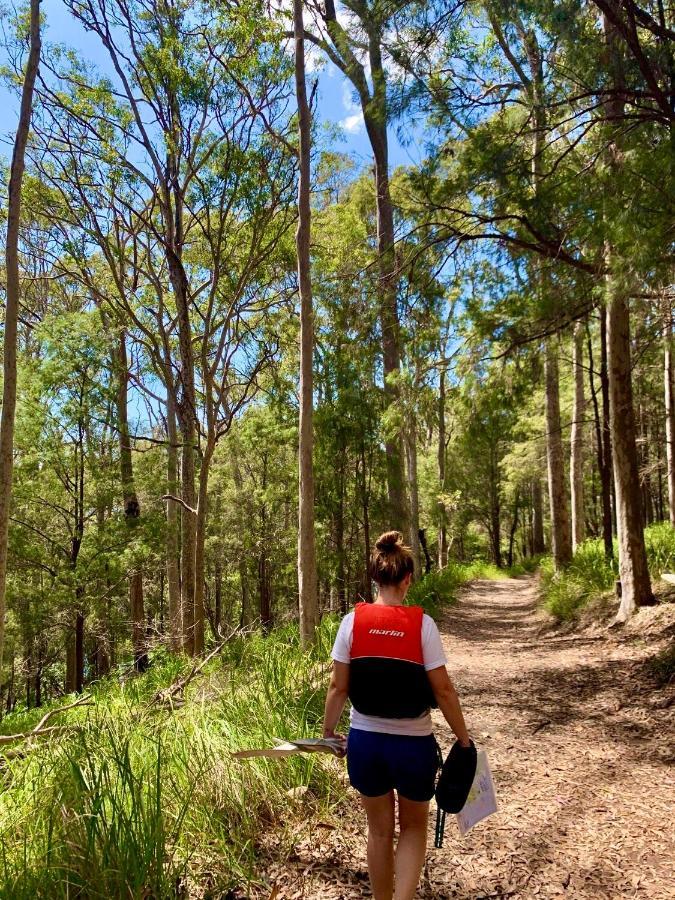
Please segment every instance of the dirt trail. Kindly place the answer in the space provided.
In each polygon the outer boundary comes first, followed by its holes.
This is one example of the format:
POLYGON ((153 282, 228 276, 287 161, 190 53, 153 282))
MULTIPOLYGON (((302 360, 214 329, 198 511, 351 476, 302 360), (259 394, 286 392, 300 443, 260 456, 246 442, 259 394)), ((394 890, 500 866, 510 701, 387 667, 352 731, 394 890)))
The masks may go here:
MULTIPOLYGON (((545 630, 536 608, 536 584, 532 578, 474 582, 440 624, 444 636, 449 670, 458 688, 470 730, 477 744, 488 751, 501 811, 461 839, 450 817, 443 850, 433 850, 433 821, 430 828, 430 849, 419 898, 598 898, 675 898, 675 752, 674 705, 645 678, 643 660, 654 650, 636 635, 599 629, 566 635, 545 630)), ((364 824, 355 802, 336 830, 320 824, 308 838, 297 843, 292 868, 277 872, 278 898, 317 898, 343 900, 370 896, 365 865, 364 824)), ((443 748, 449 747, 452 735, 436 711, 436 733, 443 748)))

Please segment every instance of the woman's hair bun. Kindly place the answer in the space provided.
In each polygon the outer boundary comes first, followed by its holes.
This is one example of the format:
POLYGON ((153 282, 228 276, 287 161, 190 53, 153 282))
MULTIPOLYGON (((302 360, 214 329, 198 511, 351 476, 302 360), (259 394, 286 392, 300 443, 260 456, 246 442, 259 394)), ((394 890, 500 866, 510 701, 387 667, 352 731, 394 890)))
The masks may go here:
POLYGON ((403 536, 400 531, 393 530, 384 533, 378 538, 375 545, 377 550, 381 552, 385 552, 393 550, 399 546, 403 546, 403 536))
POLYGON ((410 548, 405 545, 402 533, 396 530, 392 530, 379 535, 369 561, 369 573, 371 578, 380 585, 395 585, 400 583, 407 574, 412 574, 414 569, 413 558, 410 548))

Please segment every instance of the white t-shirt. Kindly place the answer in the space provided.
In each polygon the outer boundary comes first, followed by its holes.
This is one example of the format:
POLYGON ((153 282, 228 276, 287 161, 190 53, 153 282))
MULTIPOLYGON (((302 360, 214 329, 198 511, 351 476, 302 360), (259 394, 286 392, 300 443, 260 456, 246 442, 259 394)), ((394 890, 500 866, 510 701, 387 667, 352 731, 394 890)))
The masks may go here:
MULTIPOLYGON (((431 715, 428 711, 417 718, 404 718, 396 719, 371 716, 360 713, 352 707, 350 714, 350 724, 353 728, 366 731, 413 736, 424 736, 432 733, 431 715)), ((424 613, 422 625, 422 646, 424 666, 426 671, 445 665, 447 661, 438 629, 433 619, 424 613)), ((339 627, 331 654, 333 660, 350 665, 354 618, 353 610, 344 617, 339 627)))

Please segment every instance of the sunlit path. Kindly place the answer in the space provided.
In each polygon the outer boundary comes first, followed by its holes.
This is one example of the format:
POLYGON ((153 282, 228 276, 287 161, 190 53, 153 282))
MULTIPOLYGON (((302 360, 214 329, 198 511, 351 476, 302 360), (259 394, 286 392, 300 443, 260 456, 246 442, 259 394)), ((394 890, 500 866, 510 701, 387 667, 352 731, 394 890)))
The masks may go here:
MULTIPOLYGON (((474 582, 457 606, 447 613, 442 624, 448 659, 475 741, 488 751, 499 795, 500 812, 461 840, 453 824, 447 828, 444 850, 430 849, 421 898, 567 897, 572 898, 673 898, 672 866, 675 850, 672 815, 675 780, 673 772, 673 706, 644 679, 642 659, 651 652, 644 643, 603 631, 568 634, 546 631, 536 608, 536 587, 534 579, 474 582)), ((361 829, 355 804, 337 832, 318 826, 309 840, 298 842, 293 869, 279 872, 280 897, 322 897, 334 900, 369 896, 361 829)), ((437 734, 443 747, 450 746, 450 734, 437 713, 437 734)))

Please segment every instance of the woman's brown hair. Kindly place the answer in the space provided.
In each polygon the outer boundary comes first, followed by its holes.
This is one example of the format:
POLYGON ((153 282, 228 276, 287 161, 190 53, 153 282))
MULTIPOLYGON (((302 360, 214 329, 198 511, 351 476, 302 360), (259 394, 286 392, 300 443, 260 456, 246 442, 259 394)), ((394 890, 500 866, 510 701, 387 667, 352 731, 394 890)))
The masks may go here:
POLYGON ((409 574, 413 572, 413 557, 410 549, 404 543, 402 534, 398 531, 389 531, 384 533, 377 539, 369 561, 369 575, 377 584, 385 586, 398 584, 409 574))

